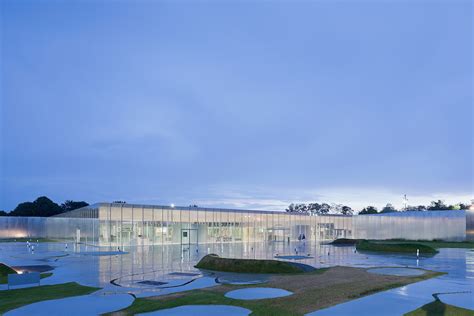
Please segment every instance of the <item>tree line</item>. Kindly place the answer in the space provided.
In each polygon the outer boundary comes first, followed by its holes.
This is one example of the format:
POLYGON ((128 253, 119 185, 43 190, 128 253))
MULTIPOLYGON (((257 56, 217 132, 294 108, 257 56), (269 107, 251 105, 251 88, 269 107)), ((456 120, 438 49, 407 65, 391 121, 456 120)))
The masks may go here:
MULTIPOLYGON (((47 217, 56 215, 83 207, 88 206, 88 202, 81 201, 66 200, 64 203, 58 204, 54 202, 46 196, 42 196, 31 202, 24 202, 19 204, 15 209, 10 212, 0 211, 0 216, 30 216, 47 217)), ((286 212, 307 214, 314 215, 336 214, 351 215, 355 212, 351 207, 341 204, 331 203, 292 203, 286 208, 286 212)), ((461 203, 450 205, 445 204, 442 200, 433 201, 427 206, 422 205, 414 206, 409 206, 405 209, 398 210, 393 205, 389 203, 380 210, 373 206, 367 206, 358 212, 359 215, 384 213, 388 213, 402 211, 418 211, 457 210, 465 210, 469 209, 470 205, 466 203, 461 203)), ((123 201, 116 201, 122 203, 127 203, 123 201)))
POLYGON ((322 215, 330 213, 349 215, 353 214, 353 211, 351 207, 341 204, 331 203, 333 204, 323 203, 308 203, 310 204, 299 203, 297 204, 291 203, 286 210, 286 212, 295 213, 300 213, 314 215, 322 215))
POLYGON ((58 204, 54 202, 46 196, 42 196, 31 202, 24 202, 19 204, 15 209, 10 212, 0 211, 0 216, 24 216, 43 217, 47 217, 56 215, 90 205, 84 201, 80 201, 66 200, 63 204, 58 204))
MULTIPOLYGON (((389 213, 403 211, 429 211, 452 210, 465 210, 469 209, 470 205, 466 203, 460 203, 449 205, 445 204, 441 199, 436 201, 432 201, 428 206, 421 205, 415 206, 408 206, 403 209, 397 209, 390 203, 386 204, 386 206, 379 210, 373 206, 367 206, 358 212, 359 215, 389 213)), ((291 203, 286 210, 286 212, 307 214, 312 215, 336 214, 351 215, 355 212, 351 207, 345 205, 332 203, 331 204, 325 203, 311 203, 307 204, 301 203, 291 203)))
POLYGON ((446 204, 441 200, 433 201, 427 206, 423 205, 413 206, 408 206, 404 209, 399 209, 401 210, 396 209, 393 205, 389 203, 379 211, 375 206, 369 206, 361 210, 358 214, 360 215, 369 214, 388 213, 402 211, 432 211, 455 210, 465 210, 469 209, 470 205, 466 203, 459 203, 450 205, 446 204))

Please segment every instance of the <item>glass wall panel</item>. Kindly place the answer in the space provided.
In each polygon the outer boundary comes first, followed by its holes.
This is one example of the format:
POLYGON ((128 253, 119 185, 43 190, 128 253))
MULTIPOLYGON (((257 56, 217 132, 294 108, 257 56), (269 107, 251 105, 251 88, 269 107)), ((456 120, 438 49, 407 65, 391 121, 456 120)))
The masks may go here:
MULTIPOLYGON (((372 215, 346 216, 335 215, 311 216, 273 212, 226 210, 194 208, 173 208, 167 207, 104 203, 90 206, 50 218, 28 218, 6 217, 0 218, 0 238, 7 238, 11 236, 23 236, 61 238, 68 240, 77 240, 83 243, 117 247, 154 244, 164 245, 181 243, 185 231, 187 242, 224 244, 229 243, 247 243, 267 241, 288 243, 288 238, 294 241, 309 240, 324 241, 339 238, 382 239, 400 238, 411 239, 427 239, 464 240, 472 224, 472 210, 467 214, 471 215, 467 220, 465 211, 448 211, 406 212, 372 215)), ((249 244, 243 251, 250 251, 254 248, 249 244)))

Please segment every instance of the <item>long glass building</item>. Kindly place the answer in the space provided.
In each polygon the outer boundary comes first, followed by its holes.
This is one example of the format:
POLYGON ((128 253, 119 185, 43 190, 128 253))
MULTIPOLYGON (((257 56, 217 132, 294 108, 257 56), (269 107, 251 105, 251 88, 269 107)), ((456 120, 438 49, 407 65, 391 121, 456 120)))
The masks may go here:
POLYGON ((284 242, 297 240, 303 238, 307 240, 332 240, 338 238, 352 238, 352 217, 339 215, 317 216, 311 216, 281 212, 222 209, 187 207, 179 207, 121 204, 111 204, 99 203, 57 216, 63 218, 73 218, 85 221, 86 232, 77 232, 83 239, 87 237, 89 243, 114 246, 176 244, 219 243, 272 241, 277 242, 284 242))
POLYGON ((314 216, 284 212, 164 206, 106 203, 98 203, 53 217, 46 218, 36 217, 0 217, 0 238, 31 237, 41 237, 70 240, 93 245, 120 247, 147 245, 183 244, 257 242, 288 242, 302 240, 324 242, 340 238, 375 239, 391 239, 395 238, 412 239, 473 240, 473 211, 441 211, 405 212, 371 215, 345 216, 341 215, 326 215, 314 216))

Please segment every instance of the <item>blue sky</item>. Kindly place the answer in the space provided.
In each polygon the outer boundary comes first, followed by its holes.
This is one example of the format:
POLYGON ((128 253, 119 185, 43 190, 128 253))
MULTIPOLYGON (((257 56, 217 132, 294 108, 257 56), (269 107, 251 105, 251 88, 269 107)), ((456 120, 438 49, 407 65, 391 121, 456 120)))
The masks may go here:
POLYGON ((401 207, 402 195, 407 194, 411 204, 427 203, 436 197, 451 202, 467 202, 473 197, 473 6, 471 1, 134 1, 25 1, 3 0, 2 5, 0 209, 10 210, 20 202, 46 195, 58 202, 71 199, 93 202, 119 200, 130 202, 281 210, 290 202, 321 201, 345 203, 356 208, 371 204, 381 206, 388 202, 401 207))

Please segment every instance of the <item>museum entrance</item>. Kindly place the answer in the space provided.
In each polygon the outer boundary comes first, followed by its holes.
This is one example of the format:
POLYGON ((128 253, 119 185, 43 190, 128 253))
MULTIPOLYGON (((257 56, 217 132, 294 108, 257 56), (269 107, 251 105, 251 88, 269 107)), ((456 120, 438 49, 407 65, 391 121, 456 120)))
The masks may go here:
POLYGON ((198 245, 198 229, 196 228, 184 228, 182 229, 181 230, 181 245, 184 246, 198 245))
POLYGON ((289 228, 275 227, 273 228, 268 229, 268 239, 269 241, 278 242, 289 242, 290 234, 290 230, 289 228))

